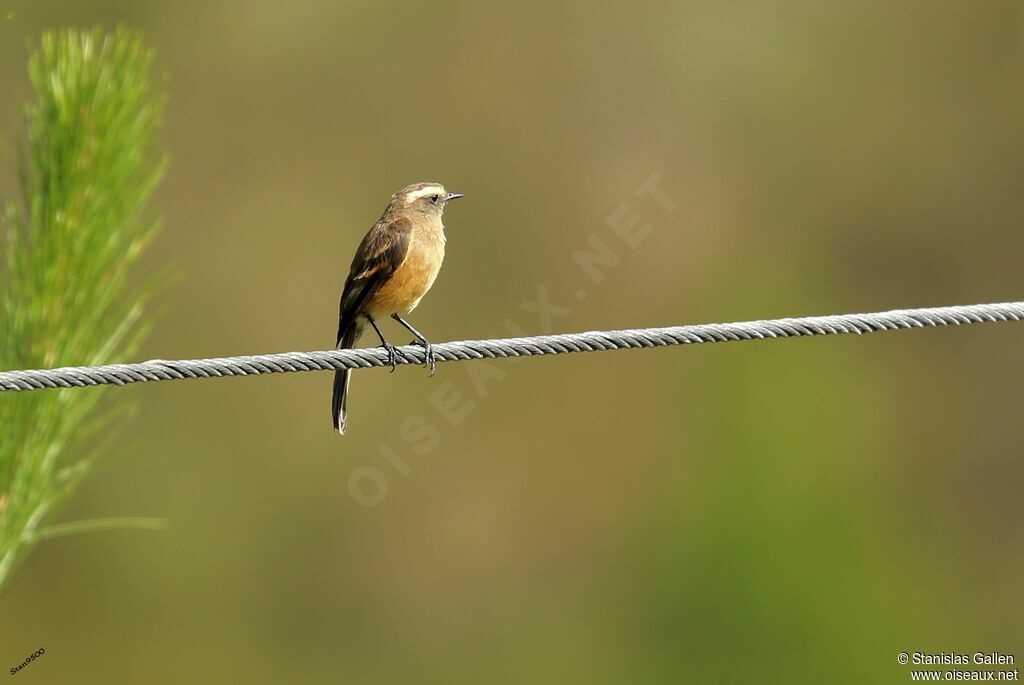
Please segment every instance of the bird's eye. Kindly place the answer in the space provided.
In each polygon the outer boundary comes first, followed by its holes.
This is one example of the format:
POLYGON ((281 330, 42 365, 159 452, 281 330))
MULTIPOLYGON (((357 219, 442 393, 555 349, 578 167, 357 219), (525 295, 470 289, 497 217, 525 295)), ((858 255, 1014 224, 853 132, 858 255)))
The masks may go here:
POLYGON ((435 194, 430 197, 431 204, 436 204, 439 198, 439 195, 435 194))

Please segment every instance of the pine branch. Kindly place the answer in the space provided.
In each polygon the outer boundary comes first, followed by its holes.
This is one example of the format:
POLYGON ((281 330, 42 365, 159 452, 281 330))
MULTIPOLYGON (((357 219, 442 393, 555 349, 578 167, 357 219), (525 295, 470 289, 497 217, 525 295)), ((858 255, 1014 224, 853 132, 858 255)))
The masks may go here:
MULTIPOLYGON (((163 155, 155 151, 153 139, 163 110, 164 94, 152 85, 152 54, 135 34, 120 28, 113 33, 97 30, 46 33, 28 63, 36 100, 24 108, 29 150, 21 170, 23 206, 6 206, 7 239, 0 284, 0 368, 18 368, 24 365, 89 364, 109 362, 112 349, 121 354, 136 349, 142 328, 139 321, 149 288, 129 283, 130 270, 156 233, 159 221, 147 206, 166 165, 163 155)), ((0 586, 36 541, 45 536, 39 528, 88 472, 93 460, 84 440, 92 424, 102 426, 105 413, 96 411, 100 397, 75 397, 62 392, 45 397, 5 398, 0 407, 0 586)))

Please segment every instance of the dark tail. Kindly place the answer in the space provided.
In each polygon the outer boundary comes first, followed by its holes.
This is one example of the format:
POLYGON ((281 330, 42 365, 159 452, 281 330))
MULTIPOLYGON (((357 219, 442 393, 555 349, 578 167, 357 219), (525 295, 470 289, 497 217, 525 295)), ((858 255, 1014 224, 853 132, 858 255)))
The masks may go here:
MULTIPOLYGON (((346 427, 347 399, 351 369, 336 370, 333 385, 332 410, 332 419, 334 428, 339 434, 344 435, 346 427)), ((338 345, 339 349, 353 348, 361 333, 361 327, 357 325, 352 325, 341 335, 338 345)))

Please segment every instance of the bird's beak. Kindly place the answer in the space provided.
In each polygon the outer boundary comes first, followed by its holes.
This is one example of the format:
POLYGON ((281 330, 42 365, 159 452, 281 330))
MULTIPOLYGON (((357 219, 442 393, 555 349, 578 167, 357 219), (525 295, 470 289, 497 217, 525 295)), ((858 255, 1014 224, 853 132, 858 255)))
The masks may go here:
POLYGON ((446 203, 463 197, 464 195, 462 193, 452 192, 448 192, 445 198, 446 203))

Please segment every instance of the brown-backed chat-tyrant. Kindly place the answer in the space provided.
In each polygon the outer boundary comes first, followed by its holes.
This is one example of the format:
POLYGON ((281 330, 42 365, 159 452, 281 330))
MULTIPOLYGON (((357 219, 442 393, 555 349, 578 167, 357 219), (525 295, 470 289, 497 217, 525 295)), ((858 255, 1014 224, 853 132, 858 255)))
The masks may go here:
MULTIPOLYGON (((400 315, 413 310, 431 287, 441 267, 445 251, 445 238, 442 217, 447 202, 463 197, 460 193, 448 192, 442 185, 435 183, 417 183, 406 187, 393 195, 382 216, 367 233, 357 250, 341 297, 336 347, 340 349, 351 348, 356 344, 367 321, 374 330, 388 353, 391 366, 395 369, 395 351, 377 326, 376 317, 389 315, 411 332, 426 351, 426 359, 433 373, 436 364, 430 342, 400 315)), ((351 370, 335 371, 332 404, 332 419, 334 427, 342 435, 346 429, 347 398, 351 370)))

